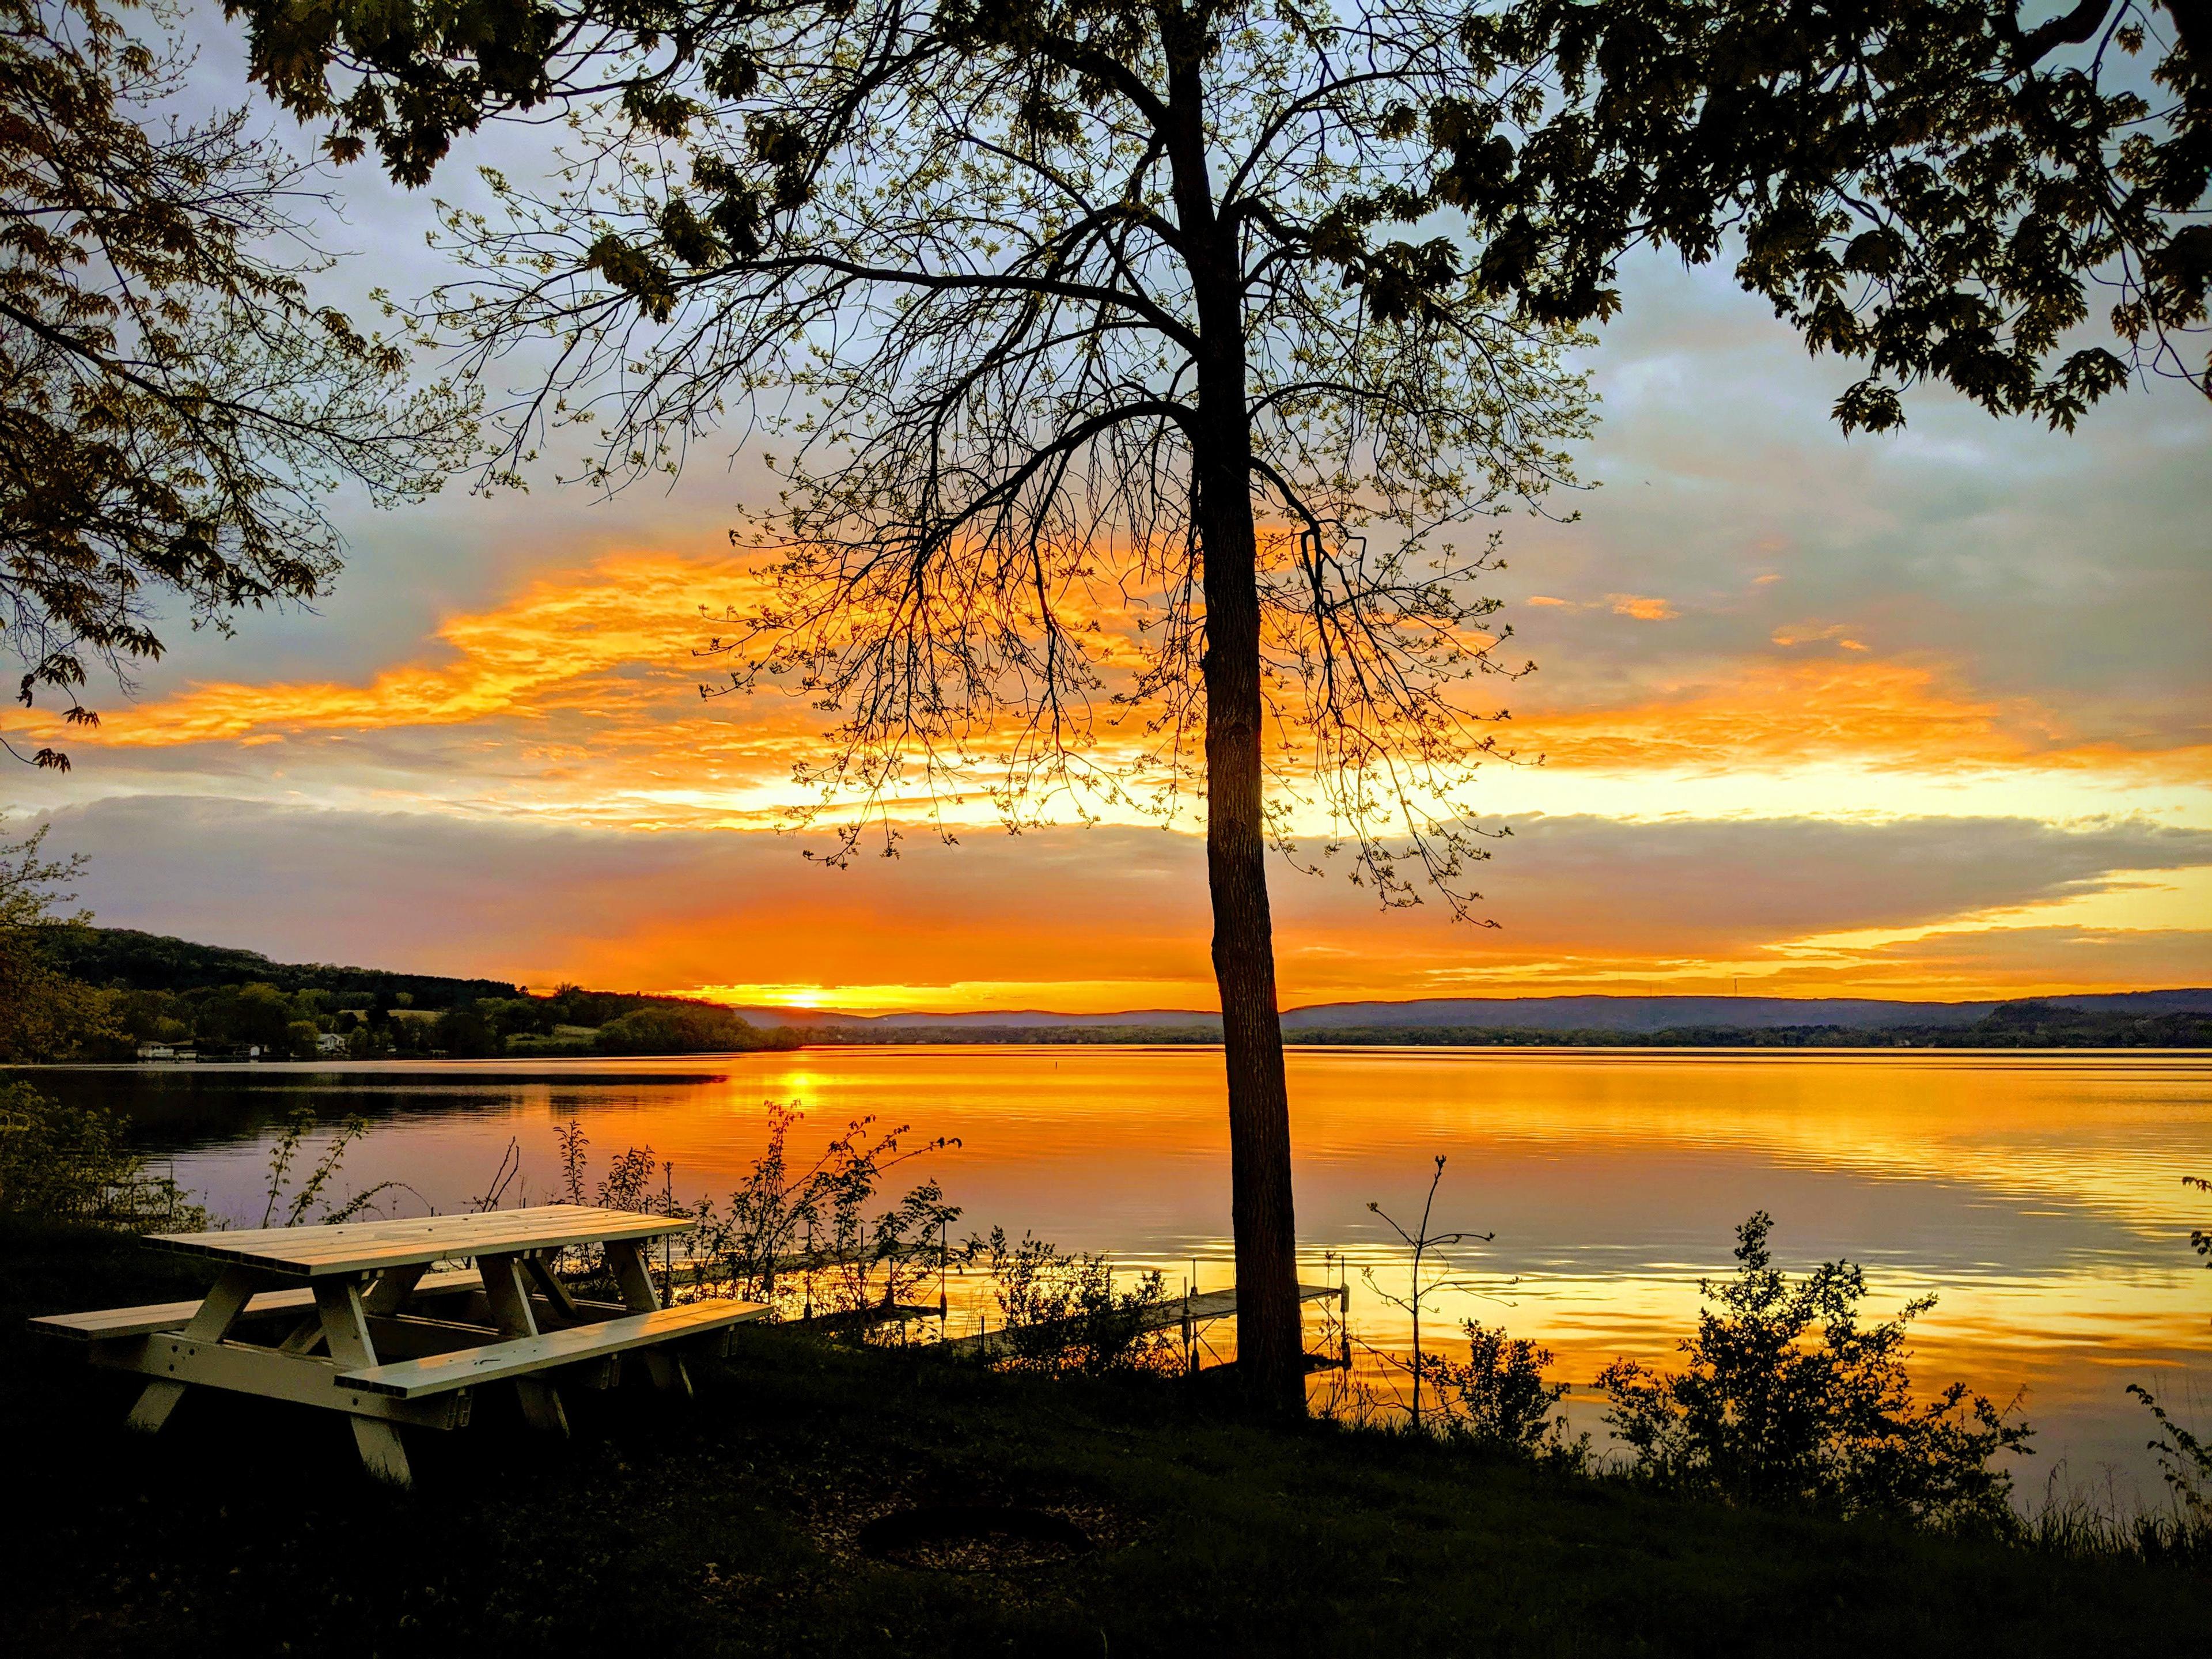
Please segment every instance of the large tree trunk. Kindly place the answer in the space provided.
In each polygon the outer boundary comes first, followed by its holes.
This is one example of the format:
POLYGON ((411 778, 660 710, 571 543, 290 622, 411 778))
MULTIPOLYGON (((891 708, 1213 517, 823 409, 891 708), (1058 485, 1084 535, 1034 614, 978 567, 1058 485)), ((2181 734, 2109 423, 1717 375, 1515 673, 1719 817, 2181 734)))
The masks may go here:
POLYGON ((1261 755, 1263 703, 1242 268, 1236 232, 1215 219, 1204 132, 1203 33, 1170 18, 1163 36, 1170 66, 1166 139, 1200 337, 1197 366, 1199 429, 1192 434, 1194 512, 1204 577, 1208 872, 1214 927, 1212 951, 1224 1023, 1232 1176, 1232 1221, 1237 1271, 1238 1373, 1247 1403, 1263 1412, 1304 1413, 1304 1376, 1286 1092, 1267 889, 1261 755))
POLYGON ((1304 1409, 1304 1374, 1300 1310, 1296 1295, 1296 1240, 1286 1089, 1266 873, 1261 745, 1262 718, 1255 544, 1249 486, 1241 476, 1202 480, 1200 501, 1206 605, 1206 784, 1208 874, 1214 925, 1212 951, 1223 1018, 1231 1138, 1239 1374, 1248 1401, 1262 1410, 1297 1413, 1304 1409))

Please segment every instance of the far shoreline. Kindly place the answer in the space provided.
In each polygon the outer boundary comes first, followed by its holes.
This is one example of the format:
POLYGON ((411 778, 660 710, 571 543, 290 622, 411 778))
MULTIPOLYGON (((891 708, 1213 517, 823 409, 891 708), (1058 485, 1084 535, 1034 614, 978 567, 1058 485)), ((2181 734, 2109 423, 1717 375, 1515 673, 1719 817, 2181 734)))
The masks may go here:
MULTIPOLYGON (((795 1047, 659 1054, 507 1056, 499 1057, 395 1056, 334 1060, 233 1059, 21 1062, 0 1065, 0 1073, 235 1076, 450 1075, 459 1073, 488 1081, 563 1074, 590 1074, 596 1081, 659 1084, 726 1080, 726 1069, 678 1069, 685 1062, 697 1068, 798 1054, 878 1053, 889 1056, 966 1051, 970 1053, 1144 1053, 1221 1052, 1218 1039, 985 1040, 968 1037, 805 1043, 795 1047)), ((1514 1055, 1532 1058, 1835 1058, 1838 1060, 1949 1056, 2066 1055, 2087 1060, 2151 1056, 2212 1060, 2212 1044, 1972 1043, 1963 1042, 1498 1042, 1286 1041, 1286 1051, 1328 1054, 1514 1055)))

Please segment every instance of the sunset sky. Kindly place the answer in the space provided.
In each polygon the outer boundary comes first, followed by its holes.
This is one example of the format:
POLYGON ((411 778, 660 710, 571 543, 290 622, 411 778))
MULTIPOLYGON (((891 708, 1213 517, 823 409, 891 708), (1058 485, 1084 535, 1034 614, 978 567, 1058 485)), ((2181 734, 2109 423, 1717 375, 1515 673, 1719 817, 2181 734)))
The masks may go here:
MULTIPOLYGON (((1723 274, 1648 259, 1630 270, 1626 316, 1588 356, 1603 399, 1577 523, 1506 520, 1505 616, 1540 672, 1510 689, 1514 741, 1544 764, 1486 767, 1475 804, 1512 829, 1480 880, 1491 930, 1452 924, 1438 907, 1382 913, 1339 873, 1274 872, 1284 1002, 1584 990, 1959 997, 2212 983, 2212 407, 2184 386, 2144 388, 2094 411, 2071 439, 1921 396, 1903 435, 1844 440, 1826 413, 1847 371, 1814 359, 1723 274)), ((777 696, 700 702, 699 613, 746 590, 725 531, 765 483, 752 456, 702 449, 674 491, 642 484, 610 501, 551 482, 486 499, 456 485, 428 507, 381 514, 343 504, 349 567, 320 614, 248 616, 232 641, 184 629, 131 698, 95 687, 101 732, 70 735, 70 775, 9 774, 10 827, 50 820, 52 848, 90 856, 82 896, 102 921, 306 959, 863 1009, 1211 1007, 1202 848, 1194 817, 1170 830, 1118 822, 1008 836, 980 820, 951 848, 911 837, 901 859, 829 872, 801 857, 819 839, 777 832, 794 762, 820 754, 818 715, 777 696)), ((348 283, 425 285, 428 205, 350 176, 348 283)), ((44 714, 0 716, 18 749, 53 735, 44 714)))

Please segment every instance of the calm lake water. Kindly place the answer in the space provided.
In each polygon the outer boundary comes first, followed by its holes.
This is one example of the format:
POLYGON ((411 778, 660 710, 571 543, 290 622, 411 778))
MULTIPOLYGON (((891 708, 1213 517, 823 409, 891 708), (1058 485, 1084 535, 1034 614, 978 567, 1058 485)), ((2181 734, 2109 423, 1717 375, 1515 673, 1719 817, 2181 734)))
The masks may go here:
MULTIPOLYGON (((1298 1049, 1289 1055, 1299 1223, 1309 1279, 1328 1272, 1325 1252, 1350 1259, 1354 1334, 1385 1349, 1404 1341, 1404 1319, 1366 1288, 1363 1268, 1400 1285, 1405 1272, 1370 1200, 1406 1220, 1417 1215, 1436 1154, 1449 1158, 1436 1209, 1438 1224, 1495 1233, 1495 1242, 1455 1253, 1470 1287, 1443 1298, 1433 1329, 1471 1316, 1543 1341, 1578 1386, 1618 1353, 1664 1364, 1696 1316, 1698 1277, 1729 1270, 1735 1225, 1756 1208, 1772 1212, 1777 1260, 1794 1269, 1839 1255, 1865 1266, 1875 1315, 1931 1291, 1940 1304, 1917 1326, 1915 1379, 1927 1390, 1955 1376, 1999 1399, 2022 1390, 2039 1451, 2014 1471, 2031 1498, 2062 1465, 2061 1482, 2130 1500, 2158 1498, 2144 1413, 2122 1391, 2133 1380, 2148 1383, 2201 1431, 2212 1428, 2212 1283, 2186 1242, 2212 1206, 2179 1177, 2212 1171, 2212 1054, 1298 1049)), ((921 1048, 635 1061, 152 1068, 45 1073, 41 1088, 125 1107, 139 1135, 222 1216, 258 1223, 272 1128, 303 1100, 329 1121, 357 1112, 374 1126, 344 1165, 346 1189, 396 1178, 415 1189, 392 1212, 459 1207, 485 1188, 512 1137, 525 1172, 509 1202, 545 1199, 557 1178, 555 1127, 580 1119, 598 1169, 627 1146, 651 1146, 681 1197, 728 1191, 763 1145, 764 1100, 798 1102, 807 1115, 792 1150, 811 1154, 857 1115, 962 1142, 924 1164, 979 1230, 995 1224, 1168 1273, 1213 1289, 1230 1283, 1226 1136, 1218 1052, 1203 1049, 921 1048)), ((1601 1405, 1577 1391, 1575 1416, 1596 1429, 1601 1405)))

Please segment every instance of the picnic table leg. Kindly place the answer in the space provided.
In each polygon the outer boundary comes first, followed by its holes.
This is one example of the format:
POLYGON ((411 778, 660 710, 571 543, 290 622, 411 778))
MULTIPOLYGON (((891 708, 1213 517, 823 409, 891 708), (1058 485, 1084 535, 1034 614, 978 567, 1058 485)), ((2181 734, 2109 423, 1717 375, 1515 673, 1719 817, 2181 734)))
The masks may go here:
MULTIPOLYGON (((605 1260, 625 1306, 635 1312, 653 1312, 661 1305, 641 1244, 635 1240, 610 1241, 605 1245, 605 1260)), ((681 1356, 647 1348, 641 1356, 650 1378, 658 1389, 690 1399, 694 1390, 681 1356)))
MULTIPOLYGON (((358 1284, 343 1280, 325 1280, 314 1285, 315 1298, 330 1355, 344 1370, 363 1369, 378 1364, 358 1284)), ((404 1489, 412 1487, 411 1471, 396 1425, 379 1419, 351 1415, 349 1420, 358 1451, 367 1472, 376 1480, 404 1489)))
POLYGON ((428 1263, 416 1263, 389 1270, 380 1275, 363 1297, 364 1310, 370 1314, 382 1316, 396 1315, 403 1311, 409 1298, 428 1270, 428 1263))
POLYGON ((543 1256, 535 1255, 521 1259, 521 1264, 529 1279, 545 1298, 556 1325, 572 1326, 584 1322, 582 1313, 568 1290, 543 1256))
MULTIPOLYGON (((539 1335, 518 1257, 507 1255, 479 1255, 477 1261, 491 1317, 502 1334, 511 1338, 539 1335)), ((533 1429, 565 1437, 569 1431, 563 1406, 556 1386, 541 1379, 521 1377, 515 1383, 526 1421, 533 1429)))
MULTIPOLYGON (((246 1268, 234 1267, 224 1269, 181 1333, 185 1338, 214 1343, 226 1337, 255 1291, 262 1286, 263 1276, 246 1268)), ((158 1432, 185 1395, 186 1384, 161 1378, 147 1383, 125 1423, 131 1431, 149 1434, 158 1432)))

